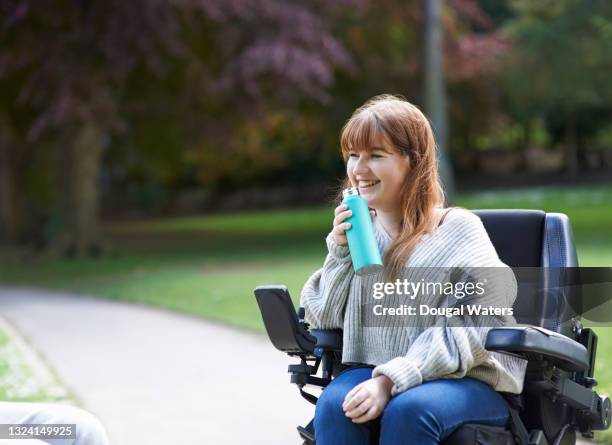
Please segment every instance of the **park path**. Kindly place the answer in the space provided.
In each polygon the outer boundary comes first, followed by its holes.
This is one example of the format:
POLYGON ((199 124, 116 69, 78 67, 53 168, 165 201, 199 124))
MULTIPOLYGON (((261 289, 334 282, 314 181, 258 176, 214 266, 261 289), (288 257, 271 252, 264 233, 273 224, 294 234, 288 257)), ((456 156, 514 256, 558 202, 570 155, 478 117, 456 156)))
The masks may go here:
POLYGON ((307 423, 313 413, 313 407, 301 398, 295 386, 288 383, 287 366, 292 360, 275 350, 265 337, 163 310, 139 305, 70 295, 65 293, 6 288, 0 288, 0 313, 39 353, 80 401, 82 406, 97 415, 106 427, 113 445, 159 444, 198 445, 250 444, 283 445, 300 443, 295 430, 295 425, 307 423))

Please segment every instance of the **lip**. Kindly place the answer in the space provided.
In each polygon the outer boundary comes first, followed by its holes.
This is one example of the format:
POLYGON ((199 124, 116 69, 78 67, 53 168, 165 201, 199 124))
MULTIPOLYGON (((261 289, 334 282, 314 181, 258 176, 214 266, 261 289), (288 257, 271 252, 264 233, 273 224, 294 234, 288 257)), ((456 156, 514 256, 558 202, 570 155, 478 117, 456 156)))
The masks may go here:
POLYGON ((361 182, 375 182, 375 181, 379 183, 382 181, 376 178, 366 179, 360 178, 355 180, 358 185, 361 182))
POLYGON ((371 186, 367 187, 358 187, 360 194, 367 194, 371 192, 377 188, 381 183, 380 180, 379 182, 371 186))

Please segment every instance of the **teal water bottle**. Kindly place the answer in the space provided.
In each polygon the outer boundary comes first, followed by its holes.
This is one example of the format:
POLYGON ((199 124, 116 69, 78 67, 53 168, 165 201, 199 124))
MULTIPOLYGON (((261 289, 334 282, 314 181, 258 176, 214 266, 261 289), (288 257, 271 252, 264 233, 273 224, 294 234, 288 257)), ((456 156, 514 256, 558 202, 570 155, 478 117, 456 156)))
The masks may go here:
POLYGON ((356 188, 348 188, 342 191, 343 202, 352 212, 351 216, 344 221, 351 223, 350 228, 345 231, 347 237, 351 258, 356 275, 365 275, 372 274, 382 269, 383 265, 379 249, 376 240, 370 212, 365 199, 360 196, 356 188))

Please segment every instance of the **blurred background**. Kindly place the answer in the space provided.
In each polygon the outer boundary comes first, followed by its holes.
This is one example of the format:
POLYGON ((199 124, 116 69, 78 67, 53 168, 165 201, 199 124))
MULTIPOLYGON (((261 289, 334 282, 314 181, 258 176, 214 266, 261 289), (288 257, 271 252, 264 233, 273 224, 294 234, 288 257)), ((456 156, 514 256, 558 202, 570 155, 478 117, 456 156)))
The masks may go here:
MULTIPOLYGON (((605 0, 346 0, 331 2, 312 0, 177 0, 89 1, 11 0, 0 2, 0 285, 55 290, 159 306, 254 331, 264 332, 251 290, 260 283, 286 283, 296 300, 307 277, 322 264, 326 250, 323 239, 331 227, 334 196, 345 173, 338 140, 343 123, 366 99, 381 93, 400 94, 421 107, 430 118, 438 136, 441 170, 450 203, 471 208, 530 208, 566 213, 571 219, 581 266, 612 266, 612 38, 612 2, 605 0)), ((600 392, 612 390, 612 368, 605 363, 612 354, 612 332, 598 327, 600 338, 597 374, 600 392)), ((10 379, 3 378, 5 399, 18 399, 10 379)))

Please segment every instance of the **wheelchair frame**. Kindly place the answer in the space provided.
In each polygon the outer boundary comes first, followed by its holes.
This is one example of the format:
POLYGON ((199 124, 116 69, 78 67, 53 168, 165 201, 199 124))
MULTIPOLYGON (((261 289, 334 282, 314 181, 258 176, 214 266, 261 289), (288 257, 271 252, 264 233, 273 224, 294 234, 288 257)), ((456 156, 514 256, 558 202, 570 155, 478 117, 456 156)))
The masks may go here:
MULTIPOLYGON (((500 437, 488 443, 497 444, 535 445, 565 445, 575 443, 575 431, 580 432, 584 438, 592 438, 595 430, 604 430, 610 427, 612 412, 610 399, 592 390, 597 384, 594 374, 597 343, 597 336, 592 329, 584 328, 578 317, 574 317, 566 335, 538 326, 514 326, 493 328, 488 332, 485 349, 508 354, 517 354, 528 361, 523 393, 519 395, 502 393, 508 402, 510 417, 508 427, 486 427, 475 424, 464 425, 443 441, 444 445, 457 445, 471 442, 471 429, 477 432, 482 426, 489 437, 500 437), (525 398, 540 408, 526 416, 525 398)), ((275 347, 293 357, 299 358, 299 363, 289 365, 290 381, 297 386, 302 397, 316 405, 317 397, 305 391, 305 387, 312 385, 324 388, 346 366, 341 364, 339 355, 342 349, 342 330, 312 329, 304 320, 304 308, 296 311, 286 287, 281 285, 257 286, 254 292, 269 337, 275 347), (320 369, 321 377, 316 376, 320 369)), ((559 220, 561 228, 555 227, 569 245, 573 251, 573 238, 566 215, 549 213, 559 220)), ((313 420, 304 427, 298 426, 298 432, 305 445, 315 445, 313 420)), ((572 258, 563 260, 569 264, 577 264, 574 250, 572 258)), ((500 212, 523 212, 535 214, 539 211, 497 211, 500 212)), ((552 250, 556 247, 547 243, 545 249, 552 250)))

